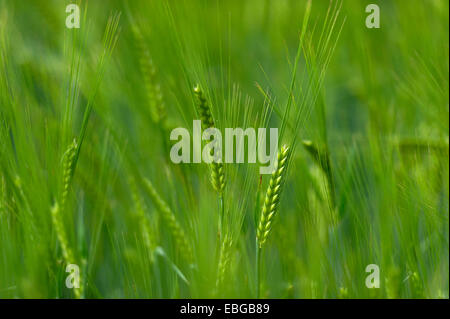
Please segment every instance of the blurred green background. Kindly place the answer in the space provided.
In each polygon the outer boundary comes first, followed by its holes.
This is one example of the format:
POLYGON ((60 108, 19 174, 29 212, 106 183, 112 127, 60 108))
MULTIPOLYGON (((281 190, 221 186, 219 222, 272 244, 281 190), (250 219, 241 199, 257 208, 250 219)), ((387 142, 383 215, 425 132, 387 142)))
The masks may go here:
POLYGON ((197 118, 192 89, 197 82, 204 88, 219 127, 289 127, 281 142, 297 141, 273 230, 264 249, 261 288, 261 298, 448 298, 449 290, 449 2, 444 0, 313 1, 298 64, 295 62, 308 1, 293 0, 169 1, 80 1, 81 27, 73 30, 65 27, 67 1, 0 1, 0 298, 203 298, 218 297, 253 298, 255 294, 255 232, 254 211, 261 211, 257 193, 263 197, 270 177, 264 176, 260 187, 257 164, 226 164, 225 207, 232 243, 221 269, 220 240, 217 234, 218 205, 206 164, 173 164, 169 159, 171 127, 192 127, 192 120, 197 118), (174 227, 150 195, 144 179, 150 179, 159 196, 167 204, 192 250, 192 263, 187 261, 174 227), (79 296, 65 286, 67 262, 81 266, 82 292, 79 296), (365 7, 371 2, 380 6, 381 29, 367 29, 365 7), (365 266, 376 263, 380 269, 380 289, 367 289, 365 266), (292 130, 294 122, 282 117, 289 100, 292 84, 293 113, 300 118, 300 129, 292 130), (75 137, 77 143, 76 166, 65 167, 66 151, 75 137), (70 175, 66 204, 61 206, 62 181, 70 175), (59 208, 60 231, 51 211, 59 200, 59 208), (61 232, 73 256, 65 257, 61 232), (265 124, 261 117, 268 108, 272 110, 265 124))

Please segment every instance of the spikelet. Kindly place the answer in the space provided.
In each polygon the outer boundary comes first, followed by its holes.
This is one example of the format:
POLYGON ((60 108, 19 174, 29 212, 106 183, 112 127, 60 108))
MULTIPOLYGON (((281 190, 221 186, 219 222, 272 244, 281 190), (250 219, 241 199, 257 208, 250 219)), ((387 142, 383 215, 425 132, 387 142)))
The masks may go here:
MULTIPOLYGON (((206 128, 211 128, 215 127, 214 119, 213 119, 211 111, 206 99, 199 85, 194 86, 194 93, 197 99, 197 107, 200 117, 202 125, 206 128)), ((222 194, 224 190, 226 182, 225 179, 224 166, 222 162, 218 163, 214 161, 210 165, 210 177, 213 188, 220 194, 222 194)), ((213 151, 211 148, 211 152, 213 151)))
POLYGON ((159 195, 155 189, 152 183, 148 179, 144 179, 144 183, 151 199, 156 207, 161 213, 161 214, 173 236, 177 245, 180 249, 179 250, 187 262, 191 265, 193 264, 193 251, 191 246, 181 226, 178 222, 175 216, 169 207, 165 202, 159 195))
POLYGON ((266 194, 257 230, 257 239, 260 249, 266 241, 270 232, 273 219, 277 211, 283 184, 286 175, 289 153, 289 149, 287 146, 283 146, 278 153, 277 160, 277 166, 275 170, 272 174, 266 194))
POLYGON ((167 115, 166 107, 165 106, 161 87, 157 79, 157 72, 150 54, 150 52, 138 27, 134 25, 132 31, 136 41, 136 45, 139 55, 139 63, 148 100, 150 108, 150 112, 152 119, 155 123, 159 123, 164 126, 167 115))

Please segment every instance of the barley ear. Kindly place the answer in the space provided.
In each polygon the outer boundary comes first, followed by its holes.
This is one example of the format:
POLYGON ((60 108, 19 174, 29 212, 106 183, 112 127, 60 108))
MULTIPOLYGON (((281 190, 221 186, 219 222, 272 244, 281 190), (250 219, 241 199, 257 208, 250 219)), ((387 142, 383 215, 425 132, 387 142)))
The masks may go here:
POLYGON ((197 107, 200 117, 202 124, 205 128, 210 128, 215 127, 214 119, 213 119, 211 111, 206 99, 200 86, 200 85, 197 84, 194 88, 194 93, 197 99, 197 107))
POLYGON ((210 166, 211 174, 211 182, 213 186, 213 187, 219 194, 223 193, 225 186, 225 179, 224 168, 222 163, 218 163, 212 162, 210 166))
POLYGON ((156 239, 152 230, 152 227, 149 220, 146 215, 146 206, 143 201, 141 197, 135 181, 134 179, 130 178, 129 183, 133 201, 135 213, 138 220, 143 243, 149 254, 150 261, 153 262, 154 260, 154 252, 156 248, 156 239))
POLYGON ((193 251, 191 246, 186 236, 184 231, 171 210, 164 200, 160 196, 155 189, 152 183, 148 179, 144 179, 144 184, 147 190, 149 195, 155 206, 161 214, 168 227, 171 232, 180 251, 184 259, 191 265, 193 264, 193 251))
POLYGON ((225 276, 229 267, 229 266, 231 259, 231 251, 233 242, 230 236, 226 234, 222 242, 219 259, 218 271, 216 285, 216 289, 220 289, 225 280, 225 276))
POLYGON ((266 194, 257 230, 257 239, 260 249, 266 241, 270 232, 274 216, 276 215, 284 181, 286 176, 289 153, 289 147, 283 145, 278 153, 276 168, 272 174, 266 194))
MULTIPOLYGON (((196 97, 197 101, 197 107, 200 117, 202 125, 206 128, 211 128, 215 127, 215 125, 210 108, 204 95, 202 90, 198 84, 194 88, 194 93, 196 97)), ((222 162, 218 163, 214 161, 210 165, 210 172, 211 182, 214 189, 220 194, 222 194, 225 188, 226 183, 225 178, 224 166, 222 162)))
MULTIPOLYGON (((70 264, 75 263, 74 256, 72 251, 69 246, 66 233, 64 227, 62 219, 60 207, 58 203, 59 202, 55 202, 50 210, 52 219, 53 226, 54 226, 58 241, 61 247, 61 250, 63 255, 64 261, 66 265, 70 264)), ((82 295, 82 284, 80 287, 74 289, 75 298, 80 299, 82 295)))
MULTIPOLYGON (((50 210, 51 212, 52 221, 62 252, 65 263, 68 264, 75 263, 74 255, 68 243, 67 235, 65 230, 62 216, 62 212, 64 211, 73 174, 73 167, 78 145, 75 138, 66 151, 63 156, 62 171, 62 181, 61 185, 60 202, 56 201, 50 210), (61 206, 58 204, 61 203, 61 206)), ((81 298, 82 294, 82 286, 74 289, 74 294, 76 298, 81 298)))
POLYGON ((72 177, 73 173, 73 168, 74 160, 76 153, 78 145, 75 139, 73 141, 69 146, 64 155, 63 162, 63 175, 61 195, 61 206, 62 210, 64 210, 72 177))
POLYGON ((139 56, 139 65, 143 78, 143 82, 146 92, 148 101, 150 108, 150 112, 152 119, 155 123, 158 123, 164 127, 167 115, 167 111, 164 102, 161 86, 158 80, 156 68, 151 57, 150 52, 147 46, 140 30, 137 26, 133 26, 132 29, 133 34, 136 41, 136 46, 139 56))
POLYGON ((53 224, 54 225, 58 240, 60 244, 63 255, 65 261, 69 263, 73 262, 73 255, 71 250, 69 247, 66 234, 61 217, 60 212, 60 207, 58 203, 59 202, 55 202, 51 208, 51 213, 53 224))

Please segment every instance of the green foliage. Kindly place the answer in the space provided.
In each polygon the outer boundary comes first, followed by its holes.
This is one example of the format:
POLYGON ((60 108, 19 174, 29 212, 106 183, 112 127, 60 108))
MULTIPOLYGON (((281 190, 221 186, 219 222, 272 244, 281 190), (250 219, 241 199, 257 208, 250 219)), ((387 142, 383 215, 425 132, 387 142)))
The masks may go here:
POLYGON ((317 298, 449 298, 449 34, 448 1, 380 1, 381 29, 366 29, 365 1, 232 0, 228 1, 80 1, 81 29, 66 29, 66 1, 0 1, 0 298, 206 298, 210 297, 317 298), (281 197, 278 179, 282 176, 259 176, 260 163, 221 164, 173 164, 170 159, 170 128, 184 127, 191 131, 194 119, 200 119, 204 127, 279 128, 280 145, 289 145, 288 168, 281 197), (73 291, 65 286, 67 263, 79 264, 82 288, 73 291), (369 289, 365 287, 366 265, 377 264, 380 268, 380 289, 369 289))

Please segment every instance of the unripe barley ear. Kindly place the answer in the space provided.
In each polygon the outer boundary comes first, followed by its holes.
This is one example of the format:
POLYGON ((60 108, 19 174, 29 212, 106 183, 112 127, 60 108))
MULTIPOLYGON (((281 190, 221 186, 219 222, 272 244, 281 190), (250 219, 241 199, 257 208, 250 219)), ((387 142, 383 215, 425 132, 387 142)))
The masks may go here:
MULTIPOLYGON (((211 128, 215 127, 214 120, 210 108, 204 95, 202 90, 198 84, 194 88, 194 93, 196 97, 197 101, 197 107, 200 117, 202 125, 206 128, 211 128)), ((210 172, 211 182, 213 187, 219 194, 223 193, 226 183, 225 178, 224 166, 222 162, 218 163, 214 161, 210 165, 210 172)))
POLYGON ((194 88, 194 93, 196 97, 197 101, 197 107, 200 117, 202 124, 205 128, 210 128, 215 127, 214 119, 213 119, 211 111, 206 99, 200 86, 197 84, 194 88))
POLYGON ((184 259, 191 265, 193 264, 193 251, 191 246, 181 226, 178 222, 175 216, 169 207, 166 203, 160 196, 155 189, 152 183, 148 179, 144 179, 144 184, 147 190, 149 195, 155 206, 160 212, 162 217, 166 223, 173 236, 178 247, 184 259))
POLYGON ((61 195, 61 208, 64 210, 65 205, 67 198, 70 185, 73 173, 73 168, 74 160, 78 146, 75 138, 72 143, 68 148, 64 155, 63 162, 63 175, 61 195))
POLYGON ((137 26, 133 26, 132 31, 136 42, 136 46, 139 56, 139 64, 143 79, 143 83, 145 88, 150 108, 150 113, 153 121, 164 126, 167 115, 166 107, 164 101, 160 83, 158 82, 156 69, 147 46, 140 30, 137 26))
POLYGON ((154 255, 153 253, 157 247, 156 243, 156 239, 153 232, 152 233, 152 228, 149 220, 146 215, 146 208, 144 202, 143 202, 136 184, 134 179, 130 178, 129 183, 135 208, 135 212, 138 220, 142 238, 144 243, 144 245, 147 250, 149 254, 150 261, 153 262, 154 260, 154 255))
MULTIPOLYGON (((57 201, 53 205, 50 210, 52 219, 53 226, 54 226, 58 241, 61 247, 62 254, 66 265, 75 263, 75 261, 73 253, 69 246, 66 233, 64 227, 62 219, 60 207, 57 201)), ((78 288, 74 288, 74 294, 77 299, 81 298, 82 294, 82 285, 78 288)))
POLYGON ((62 253, 64 258, 67 263, 73 263, 74 261, 72 252, 68 245, 68 243, 65 230, 63 224, 60 213, 60 207, 58 203, 59 202, 55 202, 51 208, 51 213, 52 219, 55 229, 56 234, 61 247, 62 253))
POLYGON ((211 177, 211 182, 213 186, 213 187, 219 194, 223 193, 225 186, 225 177, 223 164, 221 163, 212 162, 210 165, 211 177))
POLYGON ((266 241, 271 230, 273 219, 277 211, 284 182, 285 177, 286 177, 288 160, 290 152, 288 147, 283 145, 278 153, 276 168, 272 174, 266 194, 257 230, 257 239, 260 249, 266 241))
POLYGON ((229 267, 228 267, 230 263, 231 257, 231 251, 233 242, 230 236, 226 235, 223 240, 220 252, 219 263, 218 268, 218 272, 216 284, 216 288, 219 289, 222 285, 224 282, 226 273, 229 267))
MULTIPOLYGON (((63 210, 64 211, 73 174, 74 161, 77 151, 78 145, 75 138, 66 151, 63 156, 62 169, 62 177, 60 199, 61 207, 57 200, 50 209, 51 213, 52 221, 62 252, 66 264, 71 264, 76 262, 72 251, 69 246, 66 232, 64 226, 62 215, 63 210)), ((82 294, 82 286, 79 288, 74 289, 74 294, 76 298, 81 298, 82 294)))

